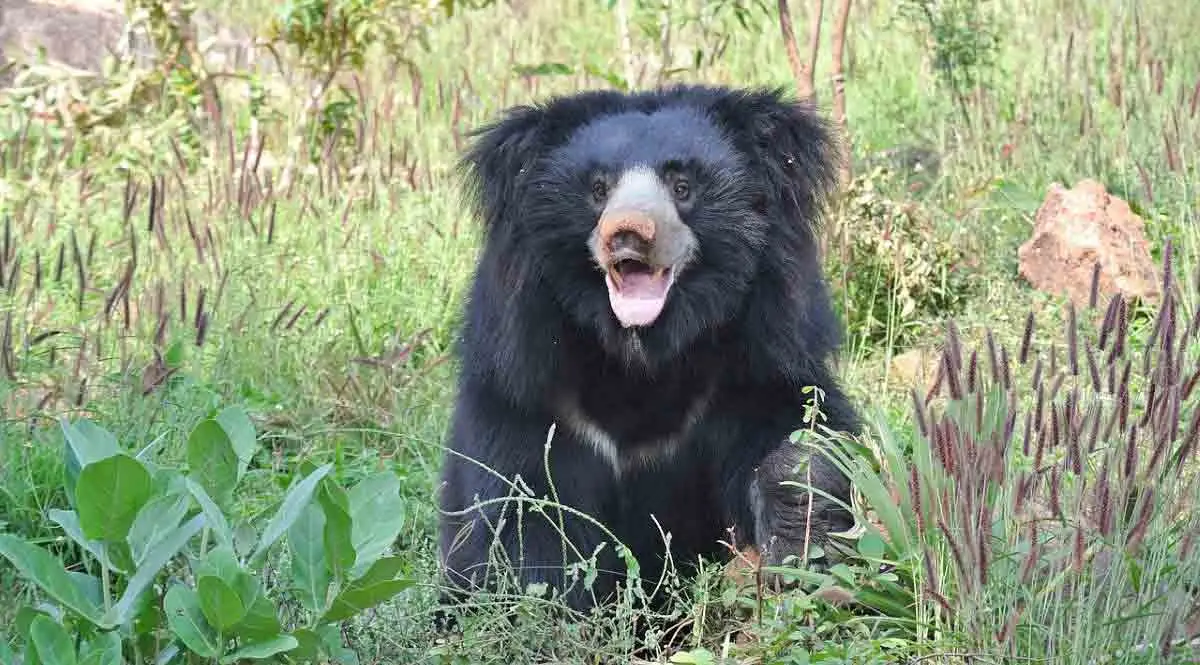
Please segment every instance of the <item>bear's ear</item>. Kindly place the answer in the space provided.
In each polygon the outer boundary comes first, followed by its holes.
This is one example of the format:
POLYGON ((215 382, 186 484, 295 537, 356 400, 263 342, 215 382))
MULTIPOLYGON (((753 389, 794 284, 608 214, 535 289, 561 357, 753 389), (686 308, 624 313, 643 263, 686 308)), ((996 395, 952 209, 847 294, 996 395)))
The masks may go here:
POLYGON ((539 140, 545 111, 531 106, 521 106, 511 110, 501 119, 474 132, 475 141, 461 161, 460 170, 464 173, 467 192, 484 221, 485 229, 489 229, 507 216, 507 206, 518 199, 517 192, 522 180, 537 157, 543 142, 539 140))
POLYGON ((775 203, 787 217, 814 230, 824 206, 838 185, 840 152, 835 132, 810 104, 785 98, 781 89, 762 91, 752 91, 726 96, 717 101, 714 110, 742 148, 748 150, 760 174, 766 178, 775 203))

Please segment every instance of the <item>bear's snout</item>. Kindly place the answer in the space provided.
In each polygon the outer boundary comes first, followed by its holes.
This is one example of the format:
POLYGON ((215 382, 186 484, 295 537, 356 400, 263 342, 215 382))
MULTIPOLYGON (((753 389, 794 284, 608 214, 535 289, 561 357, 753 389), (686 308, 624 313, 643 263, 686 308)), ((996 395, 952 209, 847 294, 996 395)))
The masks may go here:
POLYGON ((656 236, 656 224, 648 215, 635 211, 614 211, 603 216, 599 224, 600 245, 605 259, 613 262, 625 259, 633 259, 646 260, 652 252, 654 240, 656 236))

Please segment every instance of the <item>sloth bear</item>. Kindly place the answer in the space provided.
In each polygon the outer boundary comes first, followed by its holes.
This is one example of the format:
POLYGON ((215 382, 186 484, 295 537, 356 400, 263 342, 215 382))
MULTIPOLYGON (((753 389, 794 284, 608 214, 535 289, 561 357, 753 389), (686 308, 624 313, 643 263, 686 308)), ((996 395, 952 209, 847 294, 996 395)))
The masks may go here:
MULTIPOLYGON (((834 136, 809 107, 786 99, 781 91, 690 85, 638 93, 584 92, 513 110, 478 132, 462 163, 485 233, 457 347, 462 366, 440 492, 440 562, 449 585, 442 602, 451 603, 473 588, 494 588, 492 557, 516 574, 521 588, 540 582, 561 592, 568 607, 584 609, 613 595, 625 568, 613 536, 636 557, 643 581, 656 582, 667 560, 683 566, 729 553, 721 541, 754 546, 769 564, 802 551, 804 541, 823 545, 828 534, 854 525, 850 511, 824 497, 798 487, 784 484, 804 458, 788 435, 804 426, 809 385, 822 389, 827 427, 857 433, 860 419, 827 366, 841 333, 821 272, 814 239, 817 220, 836 184, 834 136), (565 568, 595 555, 599 573, 588 587, 565 568), (556 503, 539 513, 508 499, 523 492, 556 503)), ((811 457, 812 484, 848 504, 849 481, 829 459, 811 457)))

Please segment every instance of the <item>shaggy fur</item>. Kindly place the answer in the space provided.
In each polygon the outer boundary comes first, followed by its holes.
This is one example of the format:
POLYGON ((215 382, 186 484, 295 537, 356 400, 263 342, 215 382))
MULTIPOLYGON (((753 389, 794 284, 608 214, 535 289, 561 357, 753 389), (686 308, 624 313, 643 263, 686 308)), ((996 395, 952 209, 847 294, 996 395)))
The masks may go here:
MULTIPOLYGON (((481 131, 463 163, 486 231, 458 348, 463 364, 441 492, 441 555, 449 583, 464 587, 485 585, 494 539, 522 583, 544 582, 563 592, 569 605, 582 608, 612 593, 624 567, 609 541, 597 556, 601 574, 590 591, 564 577, 563 566, 593 554, 606 537, 601 530, 567 512, 561 515, 570 542, 565 549, 557 529, 558 511, 516 517, 512 503, 472 509, 473 503, 508 496, 515 476, 537 496, 553 498, 602 522, 637 556, 643 580, 656 581, 664 561, 662 530, 670 534, 671 558, 677 566, 725 557, 730 527, 739 545, 753 544, 773 562, 801 551, 808 494, 779 484, 801 457, 787 437, 803 425, 807 385, 822 388, 827 426, 856 433, 859 420, 827 364, 841 337, 816 256, 815 225, 836 180, 832 134, 811 110, 770 91, 688 86, 643 93, 588 92, 516 109, 481 131), (587 248, 600 213, 590 196, 596 172, 618 175, 637 166, 688 174, 692 191, 677 212, 698 246, 690 263, 680 272, 659 319, 645 327, 622 328, 610 308, 603 274, 587 248), (542 458, 550 425, 557 426, 549 454, 552 488, 542 458), (496 534, 501 510, 508 519, 496 534)), ((813 503, 811 541, 853 524, 848 512, 818 496, 813 503)), ((845 501, 849 483, 829 462, 813 458, 813 482, 845 501)))

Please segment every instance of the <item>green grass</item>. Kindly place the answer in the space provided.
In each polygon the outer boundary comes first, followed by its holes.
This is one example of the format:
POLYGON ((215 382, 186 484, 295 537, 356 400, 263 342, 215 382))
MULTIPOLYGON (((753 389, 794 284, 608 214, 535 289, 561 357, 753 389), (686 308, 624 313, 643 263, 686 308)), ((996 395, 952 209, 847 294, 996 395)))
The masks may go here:
MULTIPOLYGON (((399 474, 406 499, 405 527, 396 546, 423 583, 345 629, 362 662, 596 662, 640 657, 665 659, 679 646, 719 652, 740 633, 752 642, 742 662, 799 663, 798 646, 841 662, 887 661, 892 648, 956 663, 967 627, 918 603, 918 627, 847 610, 802 593, 769 603, 762 617, 747 589, 734 589, 714 571, 679 592, 672 639, 658 631, 639 643, 627 620, 641 609, 556 626, 536 603, 522 604, 513 627, 502 609, 483 614, 456 643, 435 644, 426 624, 435 590, 435 511, 431 503, 454 383, 451 344, 480 235, 462 203, 453 167, 465 133, 512 104, 606 83, 601 75, 518 76, 513 66, 555 63, 619 74, 623 63, 614 15, 602 3, 530 0, 519 13, 503 4, 436 22, 422 47, 404 52, 412 67, 389 68, 376 53, 359 72, 363 93, 348 129, 362 147, 335 151, 337 183, 327 175, 303 174, 291 193, 277 192, 241 215, 230 160, 240 162, 247 140, 245 106, 226 96, 235 121, 234 154, 200 143, 183 174, 156 120, 132 120, 102 139, 109 148, 62 158, 58 132, 28 130, 19 114, 7 114, 3 130, 22 150, 4 149, 0 210, 21 257, 20 282, 10 295, 0 288, 0 332, 16 364, 11 377, 0 376, 0 528, 56 547, 68 562, 76 556, 44 512, 62 505, 59 416, 94 418, 134 449, 156 441, 162 458, 178 461, 189 429, 214 409, 241 404, 257 419, 262 449, 238 508, 248 517, 267 511, 301 461, 334 462, 342 479, 387 467, 399 474), (173 314, 163 347, 178 341, 183 358, 169 383, 143 395, 142 380, 160 310, 173 314), (158 160, 132 177, 139 191, 128 221, 124 216, 127 182, 120 160, 133 154, 158 160), (134 252, 138 265, 129 287, 129 327, 121 296, 111 316, 103 310, 134 252), (149 232, 149 172, 162 177, 160 235, 149 232), (72 240, 84 255, 95 242, 81 296, 72 240), (193 320, 201 290, 207 316, 201 346, 193 320), (61 282, 53 279, 60 246, 67 256, 61 282), (35 254, 42 267, 41 287, 33 290, 35 254), (180 320, 181 287, 188 317, 180 320)), ((1200 64, 1191 29, 1200 19, 1200 4, 1172 0, 1139 7, 1145 59, 1162 65, 1161 87, 1136 58, 1133 4, 1014 0, 986 3, 1001 34, 996 61, 963 112, 931 68, 924 38, 897 17, 896 2, 857 2, 850 28, 846 92, 849 124, 857 161, 891 147, 927 146, 941 155, 941 170, 922 191, 909 192, 901 181, 881 181, 881 192, 932 222, 927 243, 951 246, 967 255, 963 306, 953 311, 921 311, 907 320, 911 335, 864 338, 853 328, 841 370, 858 402, 885 414, 899 441, 914 444, 908 388, 888 371, 892 355, 941 338, 943 317, 954 316, 965 340, 980 340, 986 327, 1015 354, 1028 309, 1037 309, 1040 330, 1061 329, 1061 302, 1032 290, 1017 275, 1016 249, 1029 236, 1034 212, 1049 184, 1096 177, 1143 212, 1156 259, 1168 237, 1173 238, 1185 312, 1197 305, 1199 197, 1194 156, 1200 146, 1200 114, 1193 99, 1200 64), (1126 42, 1125 112, 1107 101, 1110 40, 1126 42)), ((743 85, 793 85, 775 18, 755 12, 746 28, 726 16, 713 31, 729 35, 721 57, 675 78, 743 85)), ((271 98, 282 118, 261 125, 270 159, 282 164, 304 100, 282 95, 271 98)), ((1070 663, 1111 653, 1112 644, 1079 645, 1078 635, 1104 627, 1062 623, 1059 638, 1037 641, 1038 657, 1070 652, 1070 663)), ((691 62, 691 48, 711 52, 715 40, 683 20, 700 2, 674 3, 676 66, 691 62)), ((213 7, 261 31, 276 5, 247 0, 213 7)), ((827 39, 818 62, 819 103, 830 105, 827 39)), ((656 57, 657 41, 635 32, 636 53, 656 57)), ((0 586, 33 598, 1 563, 0 586)), ((994 635, 1010 617, 998 614, 982 622, 994 635)), ((1065 347, 1060 334, 1046 332, 1038 345, 1065 347)), ((0 606, 0 626, 11 626, 13 603, 0 606)), ((1157 578, 1179 590, 1183 572, 1157 578)), ((1020 593, 992 590, 1005 604, 1020 593)), ((1167 618, 1147 615, 1146 626, 1162 626, 1167 618)), ((1133 334, 1144 340, 1152 315, 1133 334)), ((798 27, 808 21, 794 2, 798 27)))

